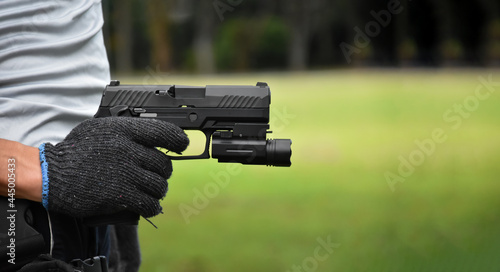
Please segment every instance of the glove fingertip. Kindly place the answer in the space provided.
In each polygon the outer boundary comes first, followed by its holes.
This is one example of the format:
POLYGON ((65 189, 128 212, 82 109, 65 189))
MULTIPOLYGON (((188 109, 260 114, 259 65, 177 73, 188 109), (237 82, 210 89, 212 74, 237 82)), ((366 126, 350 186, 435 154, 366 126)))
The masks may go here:
POLYGON ((160 143, 161 147, 167 148, 169 150, 176 153, 180 153, 184 151, 188 147, 190 142, 188 137, 184 130, 177 126, 173 124, 165 122, 164 132, 165 134, 160 143))
POLYGON ((151 200, 155 203, 151 203, 141 208, 140 214, 145 218, 150 218, 155 216, 161 213, 162 212, 162 208, 158 200, 154 199, 156 200, 151 200))

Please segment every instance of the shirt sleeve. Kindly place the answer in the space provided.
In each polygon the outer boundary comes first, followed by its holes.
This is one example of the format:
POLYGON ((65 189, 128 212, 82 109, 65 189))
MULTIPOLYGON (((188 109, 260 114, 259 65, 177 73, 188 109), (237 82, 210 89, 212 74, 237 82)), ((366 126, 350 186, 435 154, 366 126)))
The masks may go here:
POLYGON ((30 146, 37 146, 44 142, 59 143, 75 125, 86 119, 91 118, 97 110, 102 92, 110 78, 109 67, 102 34, 103 18, 101 1, 46 1, 2 0, 0 4, 0 138, 14 140, 30 146))

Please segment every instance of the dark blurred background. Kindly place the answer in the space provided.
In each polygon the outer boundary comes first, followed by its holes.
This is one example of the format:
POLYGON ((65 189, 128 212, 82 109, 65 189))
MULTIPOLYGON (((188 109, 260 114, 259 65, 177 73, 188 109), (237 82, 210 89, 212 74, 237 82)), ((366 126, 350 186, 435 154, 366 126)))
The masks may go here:
POLYGON ((114 72, 127 73, 142 71, 147 67, 164 72, 199 73, 232 72, 263 70, 298 70, 353 66, 378 66, 401 67, 430 66, 435 67, 476 66, 500 66, 500 2, 493 0, 468 1, 464 0, 421 0, 417 1, 405 0, 340 0, 336 1, 320 0, 269 1, 265 0, 153 0, 147 1, 123 0, 119 1, 104 1, 105 35, 110 63, 114 72))

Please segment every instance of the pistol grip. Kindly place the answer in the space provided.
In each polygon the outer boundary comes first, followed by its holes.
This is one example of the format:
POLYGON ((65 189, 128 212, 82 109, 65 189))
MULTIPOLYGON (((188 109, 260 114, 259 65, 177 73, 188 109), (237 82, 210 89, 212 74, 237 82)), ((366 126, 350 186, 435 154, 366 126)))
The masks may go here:
POLYGON ((122 211, 117 213, 108 215, 103 215, 88 217, 83 219, 83 223, 88 226, 92 226, 113 225, 137 225, 140 218, 140 215, 134 213, 129 211, 122 211))

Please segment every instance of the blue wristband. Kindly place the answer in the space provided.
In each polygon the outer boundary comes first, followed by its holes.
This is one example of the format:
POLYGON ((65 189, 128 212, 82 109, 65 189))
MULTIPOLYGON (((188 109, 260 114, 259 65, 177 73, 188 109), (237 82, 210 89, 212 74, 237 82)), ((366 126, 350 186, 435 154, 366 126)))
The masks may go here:
POLYGON ((48 210, 48 209, 49 186, 48 165, 48 164, 46 160, 45 153, 45 143, 44 143, 39 146, 40 153, 40 157, 42 176, 42 203, 44 207, 44 208, 48 210))

